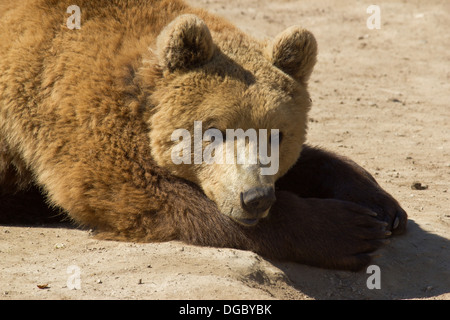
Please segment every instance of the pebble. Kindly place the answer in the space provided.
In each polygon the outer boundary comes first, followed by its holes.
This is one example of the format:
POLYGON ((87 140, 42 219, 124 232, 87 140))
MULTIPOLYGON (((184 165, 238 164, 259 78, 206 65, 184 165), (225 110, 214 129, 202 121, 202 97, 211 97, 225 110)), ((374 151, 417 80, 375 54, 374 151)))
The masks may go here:
POLYGON ((423 185, 421 184, 423 183, 415 181, 417 182, 413 182, 411 186, 411 189, 416 190, 424 190, 428 189, 428 185, 423 185))

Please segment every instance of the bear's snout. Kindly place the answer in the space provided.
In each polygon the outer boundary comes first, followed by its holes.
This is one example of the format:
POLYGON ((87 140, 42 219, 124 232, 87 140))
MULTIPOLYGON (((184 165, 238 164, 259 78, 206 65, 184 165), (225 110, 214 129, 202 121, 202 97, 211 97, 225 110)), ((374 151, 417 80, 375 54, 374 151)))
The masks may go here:
POLYGON ((274 188, 273 186, 267 186, 263 187, 255 187, 240 193, 241 204, 242 208, 250 215, 252 219, 257 219, 261 218, 264 213, 273 205, 276 200, 274 188))

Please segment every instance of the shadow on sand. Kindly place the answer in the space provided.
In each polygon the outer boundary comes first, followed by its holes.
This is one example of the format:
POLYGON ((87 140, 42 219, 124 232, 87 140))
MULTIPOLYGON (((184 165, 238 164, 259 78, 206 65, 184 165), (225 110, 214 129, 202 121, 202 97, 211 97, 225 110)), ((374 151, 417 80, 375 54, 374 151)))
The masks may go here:
POLYGON ((373 274, 363 271, 357 273, 319 269, 293 263, 284 263, 270 262, 282 270, 290 280, 290 284, 300 291, 316 299, 407 299, 428 298, 450 292, 450 240, 423 230, 414 220, 409 220, 407 233, 392 239, 391 244, 380 250, 381 256, 372 262, 380 268, 381 289, 368 289, 367 284, 368 279, 373 274))
MULTIPOLYGON (((283 271, 289 279, 289 284, 301 292, 317 299, 403 299, 428 298, 450 292, 450 240, 422 229, 415 221, 409 219, 407 234, 393 238, 390 244, 380 250, 381 256, 372 262, 380 268, 381 289, 368 289, 367 280, 373 274, 363 271, 358 273, 320 269, 294 263, 269 261, 275 266, 283 271)), ((37 226, 54 228, 75 228, 58 209, 49 210, 38 190, 32 190, 26 193, 17 194, 13 197, 0 197, 0 225, 37 226)))
POLYGON ((52 227, 59 227, 74 228, 69 219, 63 212, 63 211, 57 208, 49 208, 38 188, 32 187, 26 191, 22 191, 12 194, 4 195, 0 194, 0 225, 17 226, 29 226, 52 227))

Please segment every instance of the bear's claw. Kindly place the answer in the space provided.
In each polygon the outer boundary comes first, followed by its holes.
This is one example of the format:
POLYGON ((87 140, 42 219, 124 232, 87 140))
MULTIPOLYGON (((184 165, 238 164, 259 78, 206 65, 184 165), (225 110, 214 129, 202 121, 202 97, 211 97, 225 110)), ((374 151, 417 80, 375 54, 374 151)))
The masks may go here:
POLYGON ((396 229, 399 225, 399 219, 400 218, 396 217, 393 224, 393 229, 396 229))

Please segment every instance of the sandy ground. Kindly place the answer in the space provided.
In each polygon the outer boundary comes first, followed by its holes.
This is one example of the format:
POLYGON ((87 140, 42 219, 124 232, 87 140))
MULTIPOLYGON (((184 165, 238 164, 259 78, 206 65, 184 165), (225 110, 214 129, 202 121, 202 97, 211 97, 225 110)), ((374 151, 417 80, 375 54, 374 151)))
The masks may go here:
POLYGON ((97 240, 87 231, 57 225, 36 227, 0 226, 0 299, 450 299, 450 108, 449 103, 450 81, 450 1, 380 1, 381 29, 369 30, 366 25, 368 1, 283 1, 191 0, 190 3, 226 17, 255 37, 272 37, 290 25, 299 24, 311 30, 318 40, 320 52, 317 66, 309 84, 313 101, 308 142, 349 156, 369 170, 384 188, 398 199, 409 214, 409 230, 406 235, 392 239, 373 263, 380 267, 381 289, 368 289, 366 282, 371 274, 323 270, 293 263, 268 261, 253 253, 237 250, 195 247, 176 242, 153 244, 123 243, 97 240), (424 186, 423 191, 410 187, 417 182, 424 186))

